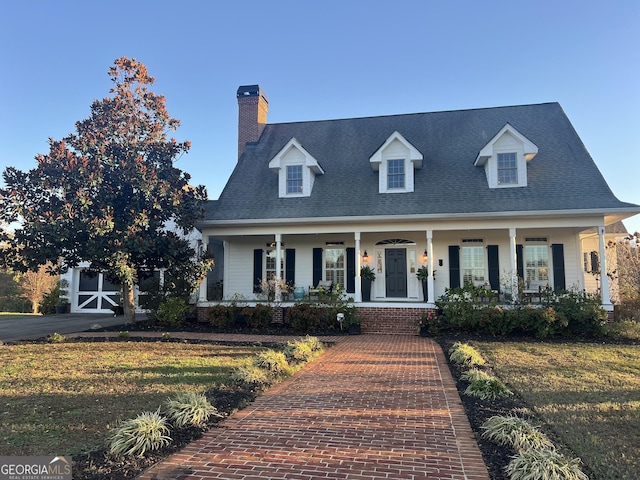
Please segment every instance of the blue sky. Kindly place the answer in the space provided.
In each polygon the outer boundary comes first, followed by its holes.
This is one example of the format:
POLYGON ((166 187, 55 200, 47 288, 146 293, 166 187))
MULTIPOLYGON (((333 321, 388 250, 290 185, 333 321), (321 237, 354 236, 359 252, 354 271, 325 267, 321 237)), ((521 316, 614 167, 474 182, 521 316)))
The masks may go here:
MULTIPOLYGON (((529 1, 333 0, 311 1, 275 0, 263 1, 67 0, 0 0, 0 38, 3 72, 0 76, 0 171, 11 165, 24 170, 35 168, 35 155, 48 152, 47 138, 59 139, 73 131, 75 122, 88 117, 91 101, 107 96, 110 82, 106 72, 118 56, 130 56, 142 61, 156 79, 153 90, 166 96, 169 113, 183 122, 175 137, 193 142, 191 151, 176 164, 193 176, 193 183, 204 184, 213 200, 218 197, 237 160, 237 107, 235 92, 238 86, 259 83, 269 97, 269 123, 463 109, 559 101, 618 199, 640 205, 640 1, 597 2, 545 0, 529 1)), ((640 230, 640 215, 624 222, 630 231, 640 230)))

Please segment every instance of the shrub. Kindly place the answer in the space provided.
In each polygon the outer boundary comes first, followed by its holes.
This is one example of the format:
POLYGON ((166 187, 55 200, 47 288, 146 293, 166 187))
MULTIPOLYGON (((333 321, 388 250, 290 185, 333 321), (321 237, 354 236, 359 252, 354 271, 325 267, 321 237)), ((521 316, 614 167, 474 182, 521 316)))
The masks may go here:
POLYGON ((145 412, 132 419, 125 421, 115 429, 111 437, 110 446, 110 452, 116 455, 120 454, 142 456, 145 452, 155 450, 167 445, 171 442, 167 425, 167 418, 161 415, 159 409, 155 412, 145 412))
POLYGON ((161 341, 166 342, 170 340, 171 339, 171 335, 167 332, 166 332, 162 334, 160 338, 161 341))
POLYGON ((512 459, 505 469, 511 480, 554 480, 558 479, 567 480, 588 480, 588 477, 580 469, 580 459, 567 460, 564 456, 554 450, 535 450, 521 451, 512 459))
POLYGON ((602 308, 598 296, 581 292, 568 291, 555 296, 550 306, 554 309, 559 318, 566 322, 566 331, 570 334, 593 335, 597 336, 603 334, 608 315, 606 311, 602 308))
POLYGON ((303 340, 299 340, 291 342, 293 341, 288 342, 284 350, 284 354, 289 363, 303 363, 308 361, 312 358, 313 354, 312 348, 308 343, 303 340))
POLYGON ((156 313, 156 318, 162 325, 179 326, 185 322, 187 314, 190 312, 191 308, 187 303, 185 299, 180 297, 168 297, 160 304, 156 313))
POLYGON ((257 304, 253 307, 247 307, 242 310, 242 314, 247 318, 252 329, 257 330, 268 328, 273 320, 273 309, 271 306, 263 304, 257 304))
POLYGON ((501 445, 513 447, 516 451, 534 449, 554 449, 553 444, 540 430, 521 418, 512 415, 506 416, 496 415, 487 419, 481 427, 484 431, 482 437, 487 438, 501 445))
POLYGON ((274 376, 278 376, 286 374, 289 372, 289 366, 284 353, 273 350, 267 350, 256 355, 253 359, 253 365, 266 371, 274 376))
POLYGON ((209 417, 214 416, 222 417, 214 406, 210 404, 205 395, 192 392, 187 392, 176 395, 173 399, 168 399, 165 403, 165 411, 172 422, 176 427, 181 428, 187 425, 200 427, 204 427, 209 417))
POLYGON ((65 341, 66 339, 67 338, 63 335, 56 332, 49 336, 49 342, 54 343, 61 343, 65 341))
POLYGON ((322 352, 324 349, 324 344, 316 337, 311 336, 307 336, 304 338, 304 342, 309 346, 313 353, 314 352, 322 352))
POLYGON ((129 339, 130 337, 130 333, 127 331, 120 331, 118 335, 118 338, 123 339, 129 339))
POLYGON ((640 340, 640 323, 633 320, 626 319, 628 320, 622 320, 606 326, 604 330, 606 335, 612 338, 617 339, 640 340))
POLYGON ((209 309, 209 322, 213 327, 218 328, 224 329, 233 326, 235 322, 235 311, 233 307, 220 304, 214 306, 209 309))
POLYGON ((451 362, 461 366, 469 367, 476 366, 481 366, 485 364, 485 361, 479 352, 469 345, 457 342, 449 349, 450 358, 451 362))
POLYGON ((476 397, 485 400, 493 400, 512 395, 512 393, 504 384, 504 383, 497 378, 493 377, 483 378, 472 381, 466 389, 464 393, 467 395, 476 397))
POLYGON ((317 307, 307 303, 298 303, 288 308, 285 318, 285 321, 290 324, 296 331, 303 332, 311 332, 317 330, 322 322, 324 309, 321 307, 317 307))

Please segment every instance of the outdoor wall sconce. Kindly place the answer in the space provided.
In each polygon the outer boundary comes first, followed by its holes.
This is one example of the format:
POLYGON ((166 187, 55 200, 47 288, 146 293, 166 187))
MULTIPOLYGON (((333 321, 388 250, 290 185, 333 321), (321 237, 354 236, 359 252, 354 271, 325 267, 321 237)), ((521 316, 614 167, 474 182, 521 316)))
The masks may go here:
POLYGON ((426 263, 428 262, 428 253, 426 249, 425 248, 423 255, 423 262, 426 263))
POLYGON ((368 262, 369 259, 367 251, 365 249, 363 256, 363 260, 364 262, 368 262))

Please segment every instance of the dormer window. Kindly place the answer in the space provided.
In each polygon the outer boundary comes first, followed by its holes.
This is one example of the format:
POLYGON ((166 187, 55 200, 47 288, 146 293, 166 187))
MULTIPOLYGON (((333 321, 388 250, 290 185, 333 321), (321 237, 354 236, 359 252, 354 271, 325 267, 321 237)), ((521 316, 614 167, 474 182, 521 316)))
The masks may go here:
POLYGON ((527 164, 538 152, 538 147, 508 123, 482 148, 476 159, 474 165, 484 167, 488 183, 490 188, 506 188, 527 186, 527 164))
POLYGON ((321 175, 325 173, 314 157, 293 137, 269 163, 269 168, 278 173, 279 179, 279 185, 278 194, 280 198, 295 197, 309 197, 311 194, 316 175, 321 175))
POLYGON ((387 161, 387 177, 388 189, 405 189, 405 159, 392 159, 387 161))
POLYGON ((286 181, 287 185, 287 194, 300 194, 303 190, 303 165, 287 165, 287 177, 286 181))
POLYGON ((414 170, 422 167, 423 155, 396 130, 370 158, 370 163, 373 170, 379 172, 379 193, 405 193, 414 191, 414 170))

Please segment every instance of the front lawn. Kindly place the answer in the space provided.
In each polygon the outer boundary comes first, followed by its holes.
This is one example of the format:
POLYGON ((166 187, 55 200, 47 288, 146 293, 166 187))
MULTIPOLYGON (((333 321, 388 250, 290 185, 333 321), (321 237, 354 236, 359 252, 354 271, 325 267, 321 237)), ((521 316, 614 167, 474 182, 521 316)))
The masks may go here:
POLYGON ((591 480, 636 480, 640 471, 640 346, 591 343, 530 342, 526 341, 510 342, 480 340, 471 342, 479 350, 498 376, 545 422, 544 429, 552 432, 559 440, 581 458, 588 470, 592 472, 591 480))
POLYGON ((132 418, 144 411, 154 411, 170 396, 177 392, 190 391, 202 393, 218 385, 228 383, 233 369, 250 363, 250 357, 264 349, 256 347, 168 342, 141 342, 114 341, 104 342, 32 343, 0 346, 0 433, 3 439, 0 455, 40 455, 59 454, 70 455, 106 447, 109 431, 118 421, 132 418))

